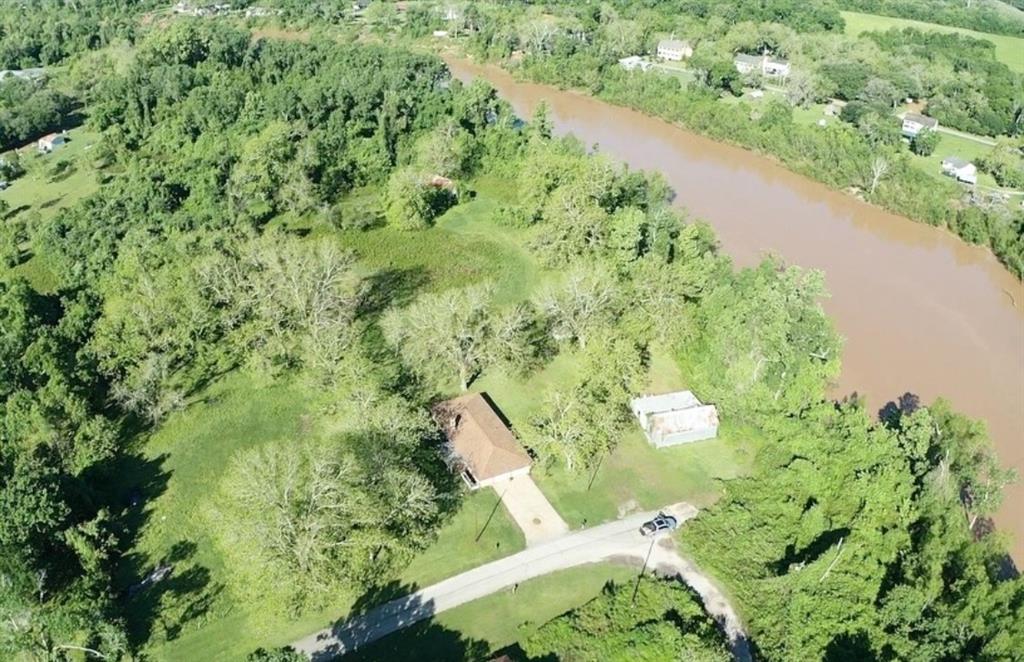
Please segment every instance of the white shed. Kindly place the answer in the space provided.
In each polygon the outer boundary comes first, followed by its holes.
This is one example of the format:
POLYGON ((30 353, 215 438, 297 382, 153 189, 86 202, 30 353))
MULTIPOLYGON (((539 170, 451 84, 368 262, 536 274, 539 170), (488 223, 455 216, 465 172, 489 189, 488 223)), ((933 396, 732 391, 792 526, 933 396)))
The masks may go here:
POLYGON ((947 175, 952 177, 958 181, 971 184, 977 184, 977 169, 975 165, 963 159, 953 156, 943 160, 941 164, 942 172, 947 175))
POLYGON ((631 403, 631 408, 651 444, 658 448, 716 438, 719 424, 717 410, 713 405, 704 405, 689 390, 671 393, 644 396, 634 399, 631 403))

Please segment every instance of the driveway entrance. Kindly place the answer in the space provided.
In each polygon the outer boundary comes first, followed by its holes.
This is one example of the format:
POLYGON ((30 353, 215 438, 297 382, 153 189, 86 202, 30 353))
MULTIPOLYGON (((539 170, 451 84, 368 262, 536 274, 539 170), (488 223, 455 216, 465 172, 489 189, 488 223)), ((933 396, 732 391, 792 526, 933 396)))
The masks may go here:
POLYGON ((499 495, 505 507, 524 534, 527 546, 556 538, 568 532, 568 527, 528 474, 497 481, 492 486, 499 495))

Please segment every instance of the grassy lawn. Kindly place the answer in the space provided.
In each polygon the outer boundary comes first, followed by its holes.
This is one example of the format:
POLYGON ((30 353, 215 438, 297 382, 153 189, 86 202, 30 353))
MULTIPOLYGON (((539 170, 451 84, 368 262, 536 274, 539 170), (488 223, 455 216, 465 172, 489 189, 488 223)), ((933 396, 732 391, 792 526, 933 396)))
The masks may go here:
POLYGON ((904 19, 845 11, 841 12, 846 24, 845 33, 855 35, 868 31, 883 31, 893 28, 901 29, 911 27, 921 30, 928 30, 944 32, 958 32, 972 37, 989 41, 995 45, 995 55, 998 60, 1004 63, 1012 70, 1024 73, 1024 39, 1016 37, 979 32, 967 29, 904 19))
MULTIPOLYGON (((309 430, 317 413, 314 398, 304 387, 288 384, 265 385, 244 374, 232 374, 206 390, 196 402, 172 417, 145 441, 144 449, 121 467, 109 485, 116 495, 125 495, 138 487, 145 495, 144 513, 136 513, 136 524, 142 526, 120 584, 125 588, 163 559, 174 559, 174 576, 133 601, 130 606, 132 636, 149 642, 147 653, 157 660, 240 659, 259 645, 282 645, 330 623, 348 612, 353 596, 341 596, 327 607, 291 618, 273 613, 261 604, 239 605, 227 587, 230 577, 210 535, 204 511, 213 501, 221 474, 235 452, 267 442, 298 437, 309 430)), ((399 580, 404 584, 422 586, 487 561, 523 549, 523 537, 490 490, 469 494, 458 514, 442 528, 437 541, 407 567, 399 580)))
POLYGON ((665 61, 657 61, 652 70, 665 74, 675 76, 684 87, 695 81, 696 77, 692 70, 685 64, 681 62, 665 61))
POLYGON ((69 206, 98 189, 98 183, 88 154, 99 135, 80 128, 69 131, 69 143, 48 154, 39 154, 32 145, 24 149, 21 164, 26 170, 26 174, 10 183, 10 187, 0 193, 0 198, 8 203, 13 211, 35 210, 45 217, 54 215, 58 210, 69 206), (68 161, 73 169, 56 176, 51 171, 59 161, 68 161))
POLYGON ((435 543, 412 561, 399 578, 404 583, 423 587, 472 568, 483 563, 497 559, 525 549, 525 541, 522 532, 515 524, 502 505, 496 491, 488 488, 469 493, 463 502, 458 514, 442 528, 435 543))
MULTIPOLYGON (((718 439, 659 450, 649 445, 639 427, 629 429, 614 452, 598 468, 596 473, 570 474, 559 468, 535 467, 533 474, 538 484, 572 529, 616 518, 629 509, 652 509, 683 500, 705 506, 720 496, 721 480, 740 475, 751 462, 758 442, 756 431, 723 421, 718 439)), ((473 386, 474 390, 487 391, 515 427, 521 430, 540 412, 546 393, 568 385, 574 377, 576 364, 572 354, 563 353, 541 371, 523 380, 501 374, 486 375, 473 386)), ((685 381, 671 358, 665 354, 657 354, 652 358, 650 392, 664 392, 684 388, 685 381)))
POLYGON ((347 656, 346 660, 370 661, 490 659, 488 653, 500 650, 528 637, 546 622, 596 597, 607 582, 628 583, 636 577, 637 569, 613 564, 592 564, 566 570, 522 583, 514 594, 508 590, 474 601, 438 615, 431 620, 411 626, 347 656))
MULTIPOLYGON (((941 133, 939 142, 933 154, 928 157, 911 154, 912 161, 920 168, 926 172, 938 178, 949 179, 941 171, 941 162, 946 158, 954 156, 975 162, 980 157, 989 153, 994 148, 959 136, 941 133)), ((986 173, 978 172, 978 183, 987 186, 996 187, 997 185, 993 177, 986 173)))
MULTIPOLYGON (((41 219, 50 218, 61 209, 68 207, 97 190, 99 186, 89 154, 89 150, 98 138, 98 134, 80 128, 69 131, 70 141, 50 154, 39 154, 32 145, 22 150, 21 164, 26 170, 25 175, 11 182, 9 188, 0 192, 0 200, 6 201, 11 208, 10 219, 19 214, 38 213, 41 219), (53 171, 56 164, 62 161, 69 163, 70 167, 62 173, 55 175, 53 171)), ((40 258, 33 256, 8 272, 14 275, 24 276, 38 292, 51 292, 57 287, 56 277, 40 258)))

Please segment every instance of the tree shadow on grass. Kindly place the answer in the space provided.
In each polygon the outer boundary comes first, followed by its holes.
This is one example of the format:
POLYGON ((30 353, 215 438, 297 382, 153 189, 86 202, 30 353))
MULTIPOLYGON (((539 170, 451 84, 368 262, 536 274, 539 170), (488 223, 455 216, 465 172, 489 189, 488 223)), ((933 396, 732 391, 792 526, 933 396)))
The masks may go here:
POLYGON ((144 528, 154 515, 152 504, 166 489, 171 473, 164 468, 168 455, 148 458, 139 453, 126 453, 98 471, 92 483, 105 486, 99 496, 118 517, 122 555, 115 571, 114 584, 119 590, 119 600, 128 631, 129 646, 137 648, 151 639, 158 630, 161 637, 171 640, 179 636, 183 626, 206 613, 221 587, 211 581, 209 570, 195 562, 196 543, 180 539, 162 558, 155 560, 135 548, 144 528))
POLYGON ((876 659, 874 655, 867 635, 862 632, 840 634, 833 638, 826 648, 823 657, 826 662, 865 662, 876 659))
POLYGON ((31 205, 23 204, 16 207, 9 209, 6 215, 0 215, 0 219, 13 218, 25 211, 31 209, 31 205))
POLYGON ((396 268, 382 269, 367 278, 368 289, 359 310, 359 316, 372 318, 377 317, 390 307, 400 307, 409 303, 415 296, 429 281, 429 276, 426 270, 421 267, 412 268, 396 268))
POLYGON ((143 569, 139 576, 139 580, 124 592, 125 616, 130 645, 137 647, 155 637, 170 641, 179 637, 184 626, 206 614, 223 587, 211 580, 211 572, 194 561, 197 544, 188 540, 180 540, 172 546, 168 553, 152 565, 145 565, 146 561, 136 555, 129 555, 128 561, 143 569))
POLYGON ((394 581, 368 590, 354 603, 350 619, 337 622, 319 643, 321 649, 311 657, 314 662, 324 662, 344 656, 344 660, 375 662, 379 660, 398 661, 413 660, 452 661, 489 659, 490 645, 485 641, 465 637, 460 633, 439 624, 434 620, 435 608, 432 600, 423 601, 415 593, 417 586, 394 581))

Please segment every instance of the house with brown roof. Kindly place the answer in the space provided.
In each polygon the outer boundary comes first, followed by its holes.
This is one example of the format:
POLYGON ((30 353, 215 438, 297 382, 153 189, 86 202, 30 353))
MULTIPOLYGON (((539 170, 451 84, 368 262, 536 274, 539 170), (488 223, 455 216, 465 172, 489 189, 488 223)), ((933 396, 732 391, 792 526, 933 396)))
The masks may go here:
POLYGON ((501 480, 529 474, 532 460, 484 394, 472 393, 439 403, 432 408, 434 418, 446 436, 450 453, 462 475, 471 489, 489 486, 501 480))

